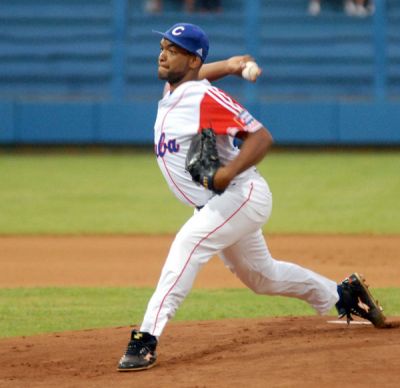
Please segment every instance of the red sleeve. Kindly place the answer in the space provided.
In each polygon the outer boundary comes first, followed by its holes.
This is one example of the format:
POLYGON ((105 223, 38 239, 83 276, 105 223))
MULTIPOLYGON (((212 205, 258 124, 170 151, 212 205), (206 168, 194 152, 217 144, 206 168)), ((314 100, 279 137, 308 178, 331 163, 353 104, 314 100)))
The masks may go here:
POLYGON ((211 127, 219 135, 227 134, 234 136, 239 132, 254 132, 263 126, 260 123, 252 117, 250 113, 237 102, 229 96, 217 88, 213 87, 206 92, 200 104, 200 118, 199 129, 211 127))

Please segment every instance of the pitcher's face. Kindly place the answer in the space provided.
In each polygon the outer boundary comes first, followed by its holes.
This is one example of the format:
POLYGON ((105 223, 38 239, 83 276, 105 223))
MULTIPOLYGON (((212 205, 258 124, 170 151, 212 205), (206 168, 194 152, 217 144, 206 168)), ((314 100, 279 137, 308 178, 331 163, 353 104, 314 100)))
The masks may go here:
POLYGON ((181 81, 192 68, 192 64, 196 57, 195 55, 176 45, 163 37, 160 43, 160 52, 158 60, 158 75, 159 79, 167 81, 172 85, 181 81))

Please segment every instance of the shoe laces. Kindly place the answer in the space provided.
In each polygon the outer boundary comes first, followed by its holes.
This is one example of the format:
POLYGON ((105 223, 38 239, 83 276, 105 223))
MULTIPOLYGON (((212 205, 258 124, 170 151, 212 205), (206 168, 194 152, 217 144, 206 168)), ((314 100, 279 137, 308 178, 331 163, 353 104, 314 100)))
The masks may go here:
POLYGON ((352 320, 352 314, 368 320, 368 313, 371 307, 363 299, 360 290, 360 286, 357 282, 351 283, 347 280, 342 283, 342 294, 343 296, 339 307, 340 309, 340 317, 346 316, 348 322, 352 320))
POLYGON ((128 355, 138 356, 141 355, 146 355, 150 350, 142 341, 136 340, 131 340, 128 344, 127 349, 125 354, 128 355))

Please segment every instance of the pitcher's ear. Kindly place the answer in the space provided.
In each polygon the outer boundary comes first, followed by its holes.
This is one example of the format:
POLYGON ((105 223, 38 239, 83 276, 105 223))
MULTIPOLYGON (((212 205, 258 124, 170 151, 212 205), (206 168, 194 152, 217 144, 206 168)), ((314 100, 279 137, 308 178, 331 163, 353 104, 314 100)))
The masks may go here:
POLYGON ((201 67, 203 63, 202 64, 201 58, 196 55, 192 55, 190 63, 190 66, 192 69, 199 68, 201 67))

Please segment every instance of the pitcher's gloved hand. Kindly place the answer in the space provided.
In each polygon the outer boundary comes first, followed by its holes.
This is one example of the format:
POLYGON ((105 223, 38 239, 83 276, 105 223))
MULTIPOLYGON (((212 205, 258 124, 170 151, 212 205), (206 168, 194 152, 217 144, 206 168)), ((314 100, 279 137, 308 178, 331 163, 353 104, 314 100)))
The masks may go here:
POLYGON ((218 194, 222 194, 223 190, 218 190, 214 185, 214 177, 217 171, 221 166, 216 145, 216 136, 212 128, 205 128, 193 137, 186 159, 186 169, 191 175, 193 180, 206 188, 213 191, 218 194))

